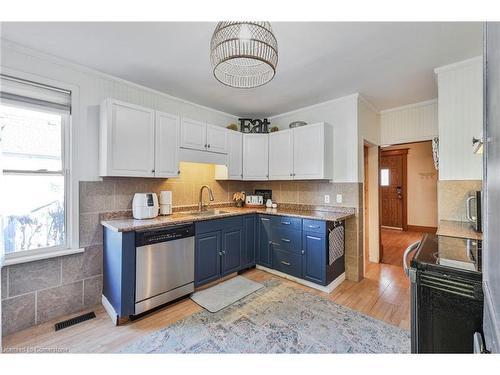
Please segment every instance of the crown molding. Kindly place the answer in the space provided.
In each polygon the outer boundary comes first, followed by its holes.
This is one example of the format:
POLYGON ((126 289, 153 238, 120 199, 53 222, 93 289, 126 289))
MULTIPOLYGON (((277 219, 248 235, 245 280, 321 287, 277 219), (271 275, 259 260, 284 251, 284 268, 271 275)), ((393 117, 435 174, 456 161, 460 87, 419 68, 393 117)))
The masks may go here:
POLYGON ((477 63, 482 64, 483 59, 482 55, 475 57, 457 62, 439 67, 438 67, 434 69, 434 72, 437 76, 437 74, 452 70, 458 69, 463 67, 472 65, 477 64, 477 63))
POLYGON ((389 113, 394 112, 411 109, 426 106, 437 103, 439 99, 436 98, 429 100, 410 104, 402 106, 392 108, 379 111, 380 115, 389 113))
POLYGON ((6 48, 35 58, 43 60, 65 67, 70 68, 76 71, 97 76, 101 78, 118 82, 142 90, 185 104, 192 105, 198 108, 214 112, 223 115, 237 118, 240 116, 215 109, 171 95, 161 91, 129 81, 125 79, 111 75, 89 67, 76 63, 54 55, 31 48, 4 38, 0 38, 0 44, 2 49, 6 48))
POLYGON ((352 94, 333 99, 307 106, 296 109, 276 115, 270 116, 269 119, 270 120, 290 115, 299 112, 312 109, 315 108, 333 103, 346 100, 351 99, 357 100, 359 97, 359 93, 355 93, 353 94, 352 94))

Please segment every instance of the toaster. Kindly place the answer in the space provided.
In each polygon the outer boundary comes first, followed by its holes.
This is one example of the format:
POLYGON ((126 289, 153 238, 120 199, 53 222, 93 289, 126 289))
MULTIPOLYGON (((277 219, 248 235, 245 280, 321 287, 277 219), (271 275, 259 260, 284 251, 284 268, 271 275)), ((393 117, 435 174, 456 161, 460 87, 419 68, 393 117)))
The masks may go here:
POLYGON ((264 204, 263 196, 259 195, 247 195, 245 200, 245 204, 249 206, 260 206, 264 204))
POLYGON ((154 218, 158 216, 159 208, 158 197, 156 193, 135 193, 132 204, 132 208, 133 214, 134 219, 149 219, 154 218))

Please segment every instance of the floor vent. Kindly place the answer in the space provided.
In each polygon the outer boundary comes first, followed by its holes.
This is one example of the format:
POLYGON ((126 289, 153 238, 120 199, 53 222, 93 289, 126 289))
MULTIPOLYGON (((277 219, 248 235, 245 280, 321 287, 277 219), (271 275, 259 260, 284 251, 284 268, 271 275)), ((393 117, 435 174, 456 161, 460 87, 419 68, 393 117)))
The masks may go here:
POLYGON ((91 319, 96 318, 96 316, 94 312, 90 312, 64 321, 56 323, 55 326, 55 331, 57 331, 74 325, 91 319))

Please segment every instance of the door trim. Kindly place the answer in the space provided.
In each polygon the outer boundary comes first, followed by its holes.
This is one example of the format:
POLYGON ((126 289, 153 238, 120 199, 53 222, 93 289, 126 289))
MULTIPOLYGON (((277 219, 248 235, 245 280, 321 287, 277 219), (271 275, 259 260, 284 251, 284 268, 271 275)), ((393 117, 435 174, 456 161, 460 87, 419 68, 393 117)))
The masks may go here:
MULTIPOLYGON (((395 156, 402 155, 402 184, 403 192, 402 215, 402 231, 408 231, 407 216, 407 168, 407 156, 409 149, 404 147, 403 149, 391 150, 381 150, 379 154, 379 179, 380 177, 380 159, 385 156, 395 156)), ((381 193, 380 182, 379 185, 379 194, 380 202, 379 200, 380 216, 380 222, 382 218, 381 201, 381 193)))

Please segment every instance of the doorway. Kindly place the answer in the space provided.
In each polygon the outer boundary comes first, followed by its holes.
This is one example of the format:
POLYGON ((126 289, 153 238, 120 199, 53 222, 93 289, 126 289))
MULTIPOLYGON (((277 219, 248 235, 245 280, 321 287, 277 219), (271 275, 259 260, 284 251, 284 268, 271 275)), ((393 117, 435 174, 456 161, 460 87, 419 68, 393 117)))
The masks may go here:
POLYGON ((379 175, 380 233, 380 262, 388 264, 402 266, 403 261, 402 257, 405 249, 414 242, 419 241, 426 232, 435 232, 437 228, 437 172, 434 166, 431 141, 424 141, 390 146, 381 148, 380 152, 379 175))

